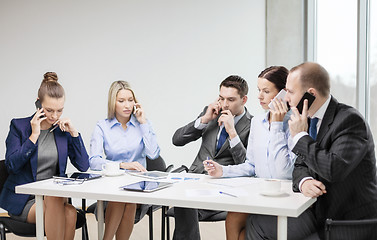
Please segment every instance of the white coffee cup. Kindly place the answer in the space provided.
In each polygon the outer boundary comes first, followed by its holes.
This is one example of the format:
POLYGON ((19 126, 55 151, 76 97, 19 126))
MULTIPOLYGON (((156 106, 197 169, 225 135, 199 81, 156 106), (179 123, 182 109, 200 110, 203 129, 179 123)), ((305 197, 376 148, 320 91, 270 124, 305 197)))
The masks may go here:
POLYGON ((265 179, 263 182, 262 187, 262 191, 266 193, 276 193, 281 191, 281 181, 276 179, 265 179))
POLYGON ((102 170, 107 174, 114 174, 119 172, 120 167, 118 162, 107 162, 106 164, 102 165, 102 170))

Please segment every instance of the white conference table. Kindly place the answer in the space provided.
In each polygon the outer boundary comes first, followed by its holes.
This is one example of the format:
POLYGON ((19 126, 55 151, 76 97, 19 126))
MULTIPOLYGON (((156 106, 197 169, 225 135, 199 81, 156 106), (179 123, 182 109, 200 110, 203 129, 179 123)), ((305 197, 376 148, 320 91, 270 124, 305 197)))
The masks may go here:
POLYGON ((287 217, 297 217, 317 200, 306 197, 299 193, 294 193, 291 189, 291 181, 282 181, 282 191, 285 193, 276 197, 260 195, 260 189, 263 179, 252 178, 232 179, 214 179, 208 176, 196 174, 186 174, 186 176, 201 178, 198 180, 188 180, 175 182, 173 186, 150 193, 127 191, 120 189, 121 186, 146 179, 125 174, 114 177, 103 177, 99 179, 90 180, 78 185, 59 185, 55 183, 50 179, 18 186, 16 188, 16 193, 29 194, 35 195, 36 205, 36 225, 37 239, 40 240, 44 238, 43 196, 50 196, 80 198, 97 200, 98 214, 98 239, 102 239, 103 235, 104 227, 103 201, 113 201, 181 207, 239 212, 269 215, 273 215, 278 217, 278 240, 287 240, 287 217), (220 190, 238 196, 234 197, 222 194, 218 194, 220 190))

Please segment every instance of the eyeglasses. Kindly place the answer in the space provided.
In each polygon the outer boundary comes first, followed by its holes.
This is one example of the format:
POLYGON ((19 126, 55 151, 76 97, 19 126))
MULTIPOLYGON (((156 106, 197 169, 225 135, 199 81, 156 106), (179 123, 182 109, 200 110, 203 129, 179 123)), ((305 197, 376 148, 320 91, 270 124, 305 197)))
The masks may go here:
POLYGON ((54 178, 53 182, 56 184, 61 185, 77 185, 81 184, 86 180, 84 179, 74 179, 70 178, 58 177, 54 176, 53 178, 54 178))

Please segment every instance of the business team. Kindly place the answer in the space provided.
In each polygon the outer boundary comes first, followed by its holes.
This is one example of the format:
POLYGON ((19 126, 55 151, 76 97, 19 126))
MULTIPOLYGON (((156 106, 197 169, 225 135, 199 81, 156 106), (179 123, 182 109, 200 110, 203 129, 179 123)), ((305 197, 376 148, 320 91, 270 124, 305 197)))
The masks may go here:
MULTIPOLYGON (((232 75, 221 82, 218 99, 207 106, 195 120, 176 131, 173 137, 173 145, 181 146, 201 138, 202 144, 189 172, 208 174, 217 177, 250 176, 268 178, 293 179, 293 191, 317 198, 316 203, 297 218, 288 218, 288 239, 324 239, 324 222, 326 218, 342 220, 377 218, 377 196, 376 163, 372 134, 365 120, 356 109, 338 102, 330 93, 330 83, 328 72, 317 63, 307 62, 288 70, 283 67, 272 66, 262 71, 258 78, 258 100, 267 113, 253 118, 246 108, 248 88, 247 82, 241 77, 232 75), (304 101, 302 112, 295 108, 306 92, 316 98, 308 108, 308 99, 304 101), (285 98, 291 109, 281 100, 274 98, 282 88, 287 91, 285 98), (271 101, 274 108, 268 106, 271 101)), ((160 154, 155 135, 141 105, 136 100, 135 94, 127 82, 116 80, 109 89, 108 118, 98 122, 92 137, 90 159, 80 135, 69 118, 60 118, 64 109, 65 93, 55 73, 47 72, 38 91, 38 109, 32 116, 11 121, 10 129, 6 142, 6 165, 9 176, 0 195, 0 207, 8 211, 11 217, 21 221, 35 223, 35 207, 34 196, 15 193, 15 186, 57 176, 65 176, 67 157, 78 170, 99 169, 108 161, 119 162, 119 168, 145 171, 146 165, 145 158, 156 159, 160 154)), ((270 216, 229 212, 226 221, 227 239, 277 239, 276 218, 270 216)), ((65 198, 44 197, 44 212, 46 235, 48 239, 74 239, 76 210, 65 198)), ((128 239, 132 231, 137 204, 110 202, 106 206, 105 223, 105 239, 128 239)), ((199 221, 214 215, 214 211, 176 207, 174 212, 176 225, 173 239, 200 239, 199 221)))

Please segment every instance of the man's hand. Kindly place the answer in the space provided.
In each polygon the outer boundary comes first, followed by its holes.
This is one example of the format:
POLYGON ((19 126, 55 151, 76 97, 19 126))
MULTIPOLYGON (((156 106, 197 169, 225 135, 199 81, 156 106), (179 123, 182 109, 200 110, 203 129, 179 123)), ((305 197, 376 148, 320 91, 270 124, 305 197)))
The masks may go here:
POLYGON ((212 160, 206 160, 202 162, 204 163, 203 164, 205 169, 208 173, 210 176, 217 177, 221 177, 223 173, 222 167, 223 166, 217 163, 212 160))
POLYGON ((293 137, 297 134, 301 132, 307 132, 308 128, 308 118, 307 120, 308 114, 308 101, 306 98, 304 102, 302 114, 301 115, 296 107, 292 107, 292 114, 290 119, 288 122, 291 136, 293 137))
POLYGON ((201 123, 206 124, 217 117, 218 116, 220 112, 221 106, 218 100, 214 102, 210 104, 209 104, 205 114, 201 117, 201 123))
POLYGON ((237 133, 235 129, 234 122, 234 117, 230 110, 225 110, 220 113, 223 114, 219 117, 218 122, 219 126, 221 126, 223 124, 230 138, 231 139, 232 139, 237 136, 237 133))
POLYGON ((305 196, 309 197, 316 198, 326 193, 327 193, 325 186, 323 183, 317 180, 313 179, 308 179, 303 182, 301 186, 301 191, 304 195, 305 196))

